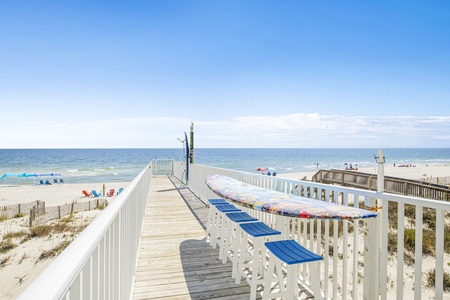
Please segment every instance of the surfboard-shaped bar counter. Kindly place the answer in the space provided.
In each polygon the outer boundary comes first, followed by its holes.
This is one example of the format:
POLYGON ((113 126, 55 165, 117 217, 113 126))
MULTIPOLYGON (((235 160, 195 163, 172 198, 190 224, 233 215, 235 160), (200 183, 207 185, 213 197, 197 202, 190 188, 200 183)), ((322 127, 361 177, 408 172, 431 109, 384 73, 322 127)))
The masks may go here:
POLYGON ((378 215, 374 212, 363 209, 302 197, 266 189, 254 186, 234 179, 224 175, 213 174, 206 177, 205 181, 207 185, 213 192, 231 202, 242 206, 269 213, 291 217, 304 218, 331 219, 349 219, 372 218, 378 215))

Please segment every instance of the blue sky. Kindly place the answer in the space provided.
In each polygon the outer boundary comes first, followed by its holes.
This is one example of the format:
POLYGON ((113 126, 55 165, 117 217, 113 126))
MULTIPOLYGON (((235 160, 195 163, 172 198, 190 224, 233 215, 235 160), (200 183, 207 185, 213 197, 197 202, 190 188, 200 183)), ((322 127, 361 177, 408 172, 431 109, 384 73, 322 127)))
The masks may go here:
POLYGON ((195 122, 195 147, 450 147, 450 2, 446 1, 168 1, 23 1, 0 1, 0 119, 3 125, 0 135, 0 148, 41 148, 180 147, 178 140, 195 122))

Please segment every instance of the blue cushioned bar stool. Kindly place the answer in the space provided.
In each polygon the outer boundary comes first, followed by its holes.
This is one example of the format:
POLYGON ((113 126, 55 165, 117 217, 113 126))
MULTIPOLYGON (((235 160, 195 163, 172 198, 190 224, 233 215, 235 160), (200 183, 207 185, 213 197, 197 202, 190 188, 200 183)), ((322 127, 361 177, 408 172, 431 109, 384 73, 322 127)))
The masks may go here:
POLYGON ((297 265, 303 263, 308 263, 310 273, 309 276, 309 280, 313 287, 314 299, 322 299, 320 287, 320 281, 316 262, 322 260, 322 257, 310 251, 303 247, 297 242, 293 240, 279 240, 281 241, 266 242, 265 245, 269 253, 269 264, 265 275, 264 292, 263 299, 271 299, 275 297, 285 296, 286 299, 297 299, 299 291, 298 285, 298 281, 297 265), (286 289, 284 289, 284 279, 280 271, 278 273, 277 278, 280 290, 278 293, 271 293, 274 271, 274 267, 279 270, 281 270, 281 261, 287 265, 286 285, 286 289))
POLYGON ((216 248, 217 244, 222 245, 222 240, 220 239, 222 235, 222 233, 225 229, 226 223, 224 219, 224 217, 225 213, 236 212, 242 211, 234 206, 235 205, 229 204, 218 204, 220 205, 215 205, 215 212, 216 212, 213 217, 213 222, 210 235, 211 236, 210 240, 210 244, 214 250, 216 248))
POLYGON ((232 213, 226 213, 227 220, 226 229, 226 237, 225 235, 225 231, 222 231, 222 239, 223 241, 221 250, 222 249, 220 258, 222 258, 222 263, 225 264, 228 257, 233 264, 232 277, 233 279, 235 276, 236 270, 237 260, 239 249, 238 240, 239 242, 238 236, 240 228, 235 225, 244 223, 255 222, 259 220, 251 216, 245 212, 234 212, 232 213))
POLYGON ((244 278, 251 288, 250 295, 250 299, 256 299, 257 286, 264 283, 263 275, 266 264, 266 253, 264 245, 264 242, 280 235, 282 232, 272 229, 263 222, 254 222, 252 223, 240 224, 239 226, 241 230, 237 235, 241 238, 240 243, 240 248, 241 250, 237 261, 236 272, 236 284, 240 284, 241 278, 244 278), (249 247, 249 241, 253 242, 253 252, 249 247))
POLYGON ((210 199, 208 200, 209 206, 208 216, 206 222, 205 237, 207 240, 210 234, 211 234, 211 230, 216 213, 215 207, 216 205, 220 205, 229 204, 226 200, 222 199, 210 199))

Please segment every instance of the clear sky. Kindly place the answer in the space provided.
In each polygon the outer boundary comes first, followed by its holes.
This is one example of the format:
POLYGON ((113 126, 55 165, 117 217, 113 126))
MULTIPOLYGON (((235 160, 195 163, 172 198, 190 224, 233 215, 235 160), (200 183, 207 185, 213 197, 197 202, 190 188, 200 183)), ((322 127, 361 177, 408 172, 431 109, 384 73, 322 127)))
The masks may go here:
POLYGON ((195 123, 195 147, 218 147, 450 147, 450 1, 269 1, 221 0, 187 1, 88 1, 2 0, 0 8, 0 148, 133 148, 178 147, 191 122, 195 123))

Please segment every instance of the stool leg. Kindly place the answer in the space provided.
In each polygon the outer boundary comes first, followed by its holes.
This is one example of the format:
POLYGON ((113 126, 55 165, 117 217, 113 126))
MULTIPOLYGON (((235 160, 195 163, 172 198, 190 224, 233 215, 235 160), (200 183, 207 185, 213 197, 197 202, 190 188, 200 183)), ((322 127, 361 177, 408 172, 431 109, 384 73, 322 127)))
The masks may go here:
POLYGON ((221 246, 220 245, 218 241, 223 229, 223 215, 221 212, 217 211, 216 217, 215 219, 215 223, 214 238, 212 248, 215 249, 217 245, 221 246))
POLYGON ((280 287, 280 292, 282 293, 286 292, 286 288, 284 286, 284 281, 283 270, 281 267, 281 260, 280 262, 277 258, 275 266, 277 274, 278 282, 278 283, 280 287))
POLYGON ((213 210, 214 209, 212 217, 212 223, 210 231, 210 245, 211 245, 214 250, 216 246, 216 237, 218 229, 218 224, 219 212, 215 210, 217 209, 214 206, 213 210))
POLYGON ((298 286, 297 265, 287 265, 287 274, 286 295, 286 299, 289 300, 297 299, 298 295, 298 286))
POLYGON ((248 238, 248 234, 245 232, 241 230, 241 231, 243 235, 241 236, 242 240, 241 243, 241 251, 239 257, 239 261, 237 266, 236 275, 236 279, 235 283, 238 284, 240 284, 242 277, 241 272, 242 268, 247 256, 248 238))
POLYGON ((225 221, 227 225, 226 228, 226 232, 223 232, 222 237, 222 247, 220 253, 222 257, 219 257, 219 259, 222 258, 222 263, 225 264, 227 260, 227 253, 232 244, 231 245, 231 240, 232 234, 234 230, 233 222, 229 219, 225 221), (225 237, 226 234, 226 239, 225 237))
POLYGON ((236 225, 236 230, 235 237, 233 241, 233 259, 232 274, 232 278, 237 278, 238 274, 237 273, 238 268, 239 260, 242 254, 242 250, 243 246, 241 244, 242 241, 241 236, 241 231, 240 226, 236 225), (240 251, 241 253, 238 252, 240 251))
POLYGON ((264 285, 263 300, 267 300, 270 299, 272 285, 274 272, 275 264, 275 258, 273 257, 269 257, 269 261, 268 266, 266 270, 266 272, 264 276, 264 285))
POLYGON ((208 214, 206 225, 205 235, 205 239, 207 240, 211 230, 211 225, 212 213, 214 209, 214 208, 210 203, 208 214))
POLYGON ((261 250, 261 262, 259 272, 260 270, 260 274, 264 274, 264 270, 267 264, 266 253, 266 248, 264 244, 265 241, 271 239, 263 239, 260 244, 261 250))
POLYGON ((260 251, 261 247, 260 245, 261 243, 260 238, 253 238, 253 257, 252 268, 251 273, 252 271, 251 283, 250 287, 251 285, 250 299, 256 299, 256 291, 259 271, 260 251))
POLYGON ((307 265, 309 265, 310 274, 310 278, 313 288, 314 295, 314 299, 318 299, 321 300, 322 298, 320 286, 320 280, 318 272, 317 263, 318 262, 311 262, 307 265))

